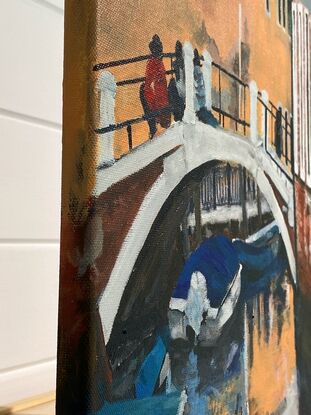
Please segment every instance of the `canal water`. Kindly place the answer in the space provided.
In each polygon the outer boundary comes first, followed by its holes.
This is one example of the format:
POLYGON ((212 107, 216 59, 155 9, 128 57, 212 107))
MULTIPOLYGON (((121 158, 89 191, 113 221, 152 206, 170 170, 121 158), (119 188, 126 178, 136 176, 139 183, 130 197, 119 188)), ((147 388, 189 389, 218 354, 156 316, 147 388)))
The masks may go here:
POLYGON ((107 351, 112 369, 112 400, 97 414, 104 415, 142 414, 167 415, 230 415, 234 414, 271 415, 298 415, 298 395, 297 391, 294 314, 294 292, 282 241, 276 259, 260 273, 242 272, 242 286, 240 296, 232 315, 223 328, 220 336, 213 346, 202 347, 191 333, 186 339, 171 340, 168 319, 168 313, 171 296, 181 271, 187 259, 203 241, 214 235, 222 234, 231 238, 242 238, 258 231, 273 220, 268 204, 261 196, 253 178, 244 176, 244 194, 240 193, 243 176, 240 166, 216 165, 186 179, 170 198, 160 213, 137 260, 124 293, 107 347, 107 351), (245 209, 249 213, 247 224, 242 223, 245 209))
POLYGON ((223 331, 216 345, 211 348, 200 347, 193 344, 171 344, 170 352, 171 376, 169 383, 169 388, 181 391, 183 398, 183 403, 179 408, 179 413, 193 415, 202 414, 215 415, 248 414, 279 414, 286 413, 290 415, 298 414, 298 407, 296 377, 296 368, 294 320, 293 289, 286 269, 283 273, 267 284, 252 298, 239 302, 232 317, 223 331))

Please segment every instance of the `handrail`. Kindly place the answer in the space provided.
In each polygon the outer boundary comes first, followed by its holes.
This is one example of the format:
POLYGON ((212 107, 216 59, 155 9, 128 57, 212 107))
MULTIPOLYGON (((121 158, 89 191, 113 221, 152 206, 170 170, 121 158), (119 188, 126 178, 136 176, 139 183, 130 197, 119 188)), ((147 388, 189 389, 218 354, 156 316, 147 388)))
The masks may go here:
MULTIPOLYGON (((120 81, 119 81, 115 84, 118 86, 124 86, 126 85, 140 83, 145 81, 145 77, 141 77, 137 78, 134 78, 126 80, 120 81)), ((167 75, 170 75, 175 73, 175 70, 172 69, 170 70, 165 71, 166 76, 167 75)))
POLYGON ((216 67, 218 69, 224 73, 228 76, 233 79, 244 87, 248 88, 249 86, 237 76, 234 74, 230 72, 224 68, 220 65, 214 62, 212 62, 212 66, 216 67))
MULTIPOLYGON (((143 55, 126 59, 119 60, 107 62, 108 63, 101 63, 94 65, 93 70, 93 71, 97 71, 113 67, 120 66, 132 63, 141 62, 152 58, 153 55, 149 54, 147 55, 143 55)), ((161 56, 163 58, 172 58, 176 56, 176 54, 171 52, 167 52, 169 53, 162 53, 161 56)))
POLYGON ((172 111, 172 107, 168 106, 157 111, 151 112, 147 115, 147 114, 142 115, 142 116, 130 119, 116 124, 112 124, 103 128, 95 129, 96 134, 103 134, 121 129, 142 122, 149 120, 166 113, 172 111))
POLYGON ((217 112, 223 116, 224 116, 231 119, 232 120, 243 126, 250 127, 250 123, 249 123, 246 121, 236 117, 228 113, 222 109, 216 106, 212 105, 212 109, 216 112, 217 112))
MULTIPOLYGON (((279 109, 270 99, 269 101, 269 105, 276 111, 280 110, 279 109)), ((261 96, 262 98, 262 92, 260 91, 258 91, 258 97, 259 95, 258 100, 265 106, 267 105, 262 101, 261 96)), ((287 121, 285 117, 282 112, 282 117, 284 121, 287 121)), ((271 111, 269 108, 269 113, 270 111, 272 115, 275 116, 271 111)))

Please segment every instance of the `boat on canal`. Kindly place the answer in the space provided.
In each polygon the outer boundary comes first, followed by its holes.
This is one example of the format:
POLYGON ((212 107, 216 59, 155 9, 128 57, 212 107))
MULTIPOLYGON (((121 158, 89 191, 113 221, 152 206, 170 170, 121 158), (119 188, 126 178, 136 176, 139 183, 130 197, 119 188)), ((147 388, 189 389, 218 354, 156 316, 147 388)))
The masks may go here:
POLYGON ((214 344, 220 336, 222 329, 233 313, 241 291, 241 274, 242 266, 239 260, 238 254, 231 240, 224 236, 220 235, 209 238, 202 242, 198 248, 193 252, 187 260, 179 276, 170 301, 168 315, 170 333, 172 340, 183 339, 187 341, 194 337, 194 342, 203 345, 210 346, 214 344))
MULTIPOLYGON (((173 350, 178 350, 178 360, 184 351, 185 357, 194 344, 204 348, 214 346, 218 340, 222 344, 227 341, 220 336, 225 330, 225 326, 233 314, 240 298, 244 303, 246 293, 250 292, 252 297, 255 285, 255 292, 264 289, 261 283, 268 284, 275 277, 284 271, 284 264, 280 259, 281 239, 278 228, 275 223, 271 223, 244 241, 240 240, 231 240, 224 236, 213 236, 203 241, 197 249, 189 256, 178 278, 169 303, 168 318, 169 329, 158 334, 151 350, 146 356, 137 375, 135 382, 135 395, 137 399, 142 400, 148 405, 154 404, 153 399, 156 392, 161 390, 166 384, 166 391, 169 395, 171 404, 176 405, 180 398, 177 391, 181 392, 182 388, 167 386, 172 384, 172 374, 173 350), (250 279, 249 273, 258 272, 262 275, 254 284, 250 279), (280 264, 281 272, 274 268, 276 263, 280 264), (184 347, 180 344, 184 341, 184 347)), ((237 340, 228 344, 228 361, 233 361, 235 355, 239 356, 241 350, 237 340)), ((219 349, 215 349, 220 351, 221 357, 225 350, 223 344, 219 349)))
POLYGON ((221 335, 222 329, 232 315, 241 293, 241 288, 249 289, 252 283, 259 283, 265 270, 273 269, 275 264, 279 264, 278 257, 281 245, 281 238, 278 226, 273 221, 245 240, 238 239, 232 240, 222 235, 214 236, 202 242, 198 248, 188 258, 179 276, 170 301, 168 315, 170 333, 172 340, 180 339, 189 340, 194 337, 195 342, 203 346, 213 346, 221 335))

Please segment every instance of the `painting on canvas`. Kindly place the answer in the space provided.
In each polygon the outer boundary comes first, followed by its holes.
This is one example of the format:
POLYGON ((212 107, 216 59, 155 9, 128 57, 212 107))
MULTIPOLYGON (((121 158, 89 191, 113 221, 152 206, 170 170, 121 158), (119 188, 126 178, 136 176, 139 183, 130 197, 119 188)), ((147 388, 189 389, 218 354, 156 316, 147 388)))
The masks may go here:
POLYGON ((164 415, 244 415, 311 414, 310 386, 311 382, 311 330, 309 319, 311 308, 311 157, 311 84, 310 80, 311 22, 307 3, 288 0, 159 0, 66 1, 65 20, 64 107, 62 216, 57 402, 57 413, 69 415, 159 414, 164 415))

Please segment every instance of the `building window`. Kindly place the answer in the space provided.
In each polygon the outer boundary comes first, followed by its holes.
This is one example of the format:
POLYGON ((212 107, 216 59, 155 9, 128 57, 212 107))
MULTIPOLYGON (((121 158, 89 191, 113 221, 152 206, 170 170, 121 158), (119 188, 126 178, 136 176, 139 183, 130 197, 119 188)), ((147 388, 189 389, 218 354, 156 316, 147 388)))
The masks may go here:
POLYGON ((270 0, 265 0, 266 7, 266 11, 269 15, 270 13, 270 0))
POLYGON ((282 13, 283 11, 282 22, 283 27, 286 27, 286 22, 287 18, 286 20, 287 10, 287 3, 286 5, 287 1, 285 0, 283 0, 282 6, 283 8, 282 13))
POLYGON ((290 35, 292 34, 292 1, 287 1, 287 28, 290 35))
POLYGON ((288 26, 288 23, 290 19, 288 18, 290 9, 290 1, 288 0, 278 0, 277 5, 278 3, 278 21, 281 26, 285 28, 289 27, 288 26))
POLYGON ((278 0, 278 20, 279 24, 283 25, 282 24, 282 1, 284 0, 278 0))

